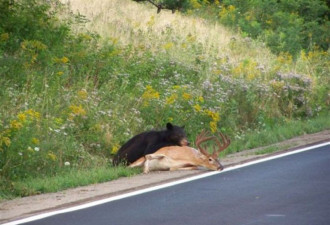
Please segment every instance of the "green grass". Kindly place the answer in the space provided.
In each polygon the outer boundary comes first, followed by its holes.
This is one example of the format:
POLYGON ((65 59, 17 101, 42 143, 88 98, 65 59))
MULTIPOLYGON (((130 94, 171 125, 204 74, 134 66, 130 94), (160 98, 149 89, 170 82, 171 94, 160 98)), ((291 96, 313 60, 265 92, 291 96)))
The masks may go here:
POLYGON ((302 52, 294 61, 289 54, 275 55, 260 42, 247 39, 212 21, 204 20, 193 14, 172 13, 165 11, 157 15, 154 8, 128 0, 79 0, 69 1, 73 10, 78 10, 81 14, 75 15, 65 6, 52 1, 21 0, 19 4, 6 0, 0 2, 0 183, 2 199, 55 191, 86 184, 104 181, 129 174, 130 170, 111 168, 108 164, 111 158, 121 145, 134 135, 146 130, 163 128, 168 121, 184 127, 191 142, 203 128, 212 132, 222 131, 234 140, 227 153, 271 144, 294 136, 329 128, 329 69, 329 54, 319 49, 309 52, 302 52))
POLYGON ((142 172, 138 169, 134 169, 123 167, 95 167, 95 168, 83 170, 81 169, 74 169, 67 168, 57 175, 49 177, 39 177, 35 178, 33 177, 8 183, 4 180, 0 180, 2 182, 0 196, 0 200, 11 199, 17 197, 21 197, 45 193, 55 192, 63 190, 80 186, 85 186, 91 184, 101 183, 117 179, 120 177, 129 177, 142 172))
POLYGON ((300 120, 290 121, 284 124, 280 125, 276 125, 272 127, 260 130, 245 132, 240 136, 236 136, 235 140, 227 150, 227 154, 240 151, 273 144, 301 135, 308 134, 330 129, 330 114, 326 114, 316 118, 305 120, 300 120))
MULTIPOLYGON (((4 180, 0 180, 1 184, 0 200, 11 199, 16 197, 20 197, 45 193, 55 192, 71 188, 110 181, 122 177, 126 177, 133 176, 141 172, 141 170, 122 167, 99 166, 91 169, 84 169, 66 168, 59 174, 47 177, 31 177, 21 180, 9 182, 4 180)), ((257 131, 252 131, 245 133, 244 137, 239 137, 233 138, 232 143, 228 149, 221 154, 220 158, 231 153, 273 144, 301 135, 309 133, 313 133, 324 130, 330 129, 330 122, 329 115, 325 115, 316 118, 304 121, 292 121, 284 125, 257 131)), ((288 148, 294 146, 283 146, 279 147, 275 146, 269 146, 255 153, 258 154, 265 154, 275 152, 287 147, 288 148)))

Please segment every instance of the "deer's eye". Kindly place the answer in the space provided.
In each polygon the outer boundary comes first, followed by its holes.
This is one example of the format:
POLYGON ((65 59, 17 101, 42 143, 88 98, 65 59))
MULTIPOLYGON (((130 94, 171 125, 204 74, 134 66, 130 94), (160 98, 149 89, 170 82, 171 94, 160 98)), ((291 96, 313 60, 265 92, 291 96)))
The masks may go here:
POLYGON ((214 160, 211 158, 209 158, 209 162, 212 162, 214 160))

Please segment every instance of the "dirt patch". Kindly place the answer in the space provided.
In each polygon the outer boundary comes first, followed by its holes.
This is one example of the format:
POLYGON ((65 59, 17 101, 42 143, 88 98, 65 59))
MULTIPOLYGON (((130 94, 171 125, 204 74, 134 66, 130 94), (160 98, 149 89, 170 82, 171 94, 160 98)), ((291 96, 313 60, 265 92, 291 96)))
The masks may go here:
MULTIPOLYGON (((44 194, 16 199, 2 202, 0 204, 0 222, 3 223, 31 216, 42 212, 46 212, 96 200, 117 195, 160 184, 196 175, 205 172, 203 171, 176 171, 172 172, 153 172, 149 174, 140 174, 133 177, 124 178, 104 183, 71 189, 55 193, 44 194)), ((231 154, 222 159, 221 160, 223 165, 226 166, 234 165, 264 157, 270 154, 278 154, 279 151, 290 151, 296 148, 317 143, 330 141, 330 130, 317 133, 305 135, 301 136, 266 147, 243 151, 238 153, 231 154), (260 154, 267 149, 277 149, 276 153, 268 153, 260 154)))

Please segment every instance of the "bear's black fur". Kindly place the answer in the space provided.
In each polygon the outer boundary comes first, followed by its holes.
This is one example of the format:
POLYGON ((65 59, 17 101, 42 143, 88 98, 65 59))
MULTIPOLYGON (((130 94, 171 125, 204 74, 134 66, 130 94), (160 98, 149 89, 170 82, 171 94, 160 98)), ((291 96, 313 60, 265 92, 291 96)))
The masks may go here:
POLYGON ((141 133, 135 136, 128 141, 120 148, 116 154, 113 159, 113 165, 117 166, 121 163, 128 164, 132 163, 141 157, 147 154, 150 154, 155 152, 159 149, 166 146, 184 146, 189 144, 183 127, 176 126, 171 124, 172 123, 167 123, 166 130, 156 131, 149 131, 141 133))

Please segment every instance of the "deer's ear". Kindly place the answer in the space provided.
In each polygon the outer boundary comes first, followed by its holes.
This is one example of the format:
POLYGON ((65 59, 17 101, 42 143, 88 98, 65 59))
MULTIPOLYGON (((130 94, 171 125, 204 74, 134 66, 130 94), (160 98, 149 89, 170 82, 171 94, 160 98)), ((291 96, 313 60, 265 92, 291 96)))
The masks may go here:
POLYGON ((171 123, 167 123, 166 127, 167 127, 168 130, 172 130, 173 129, 173 125, 171 123))

